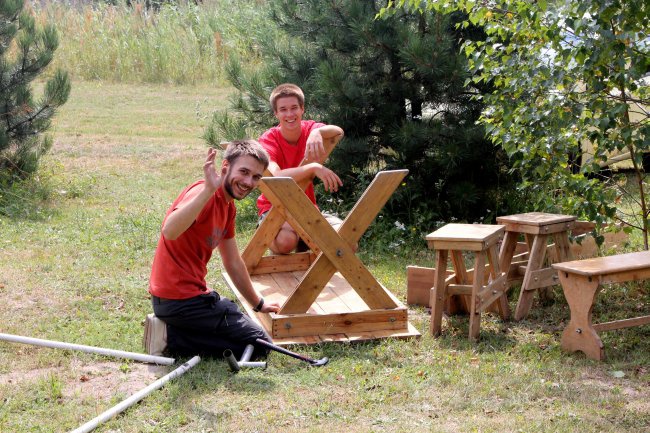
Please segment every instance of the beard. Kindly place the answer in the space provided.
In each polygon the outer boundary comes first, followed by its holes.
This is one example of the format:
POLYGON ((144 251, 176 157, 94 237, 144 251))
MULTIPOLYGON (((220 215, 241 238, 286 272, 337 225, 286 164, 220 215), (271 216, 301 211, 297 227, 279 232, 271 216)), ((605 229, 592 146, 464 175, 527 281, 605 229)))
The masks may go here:
POLYGON ((231 176, 229 171, 227 172, 224 178, 224 188, 225 190, 233 199, 240 200, 246 197, 250 191, 246 192, 243 196, 239 197, 234 193, 234 191, 232 187, 231 180, 232 176, 231 176))

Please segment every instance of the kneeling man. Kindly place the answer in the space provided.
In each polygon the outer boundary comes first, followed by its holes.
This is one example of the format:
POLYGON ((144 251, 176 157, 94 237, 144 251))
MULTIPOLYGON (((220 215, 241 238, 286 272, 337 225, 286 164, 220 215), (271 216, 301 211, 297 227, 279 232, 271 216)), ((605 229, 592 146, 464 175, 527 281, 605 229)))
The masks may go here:
MULTIPOLYGON (((264 301, 254 288, 235 241, 235 200, 242 200, 256 187, 269 163, 268 155, 259 143, 251 139, 231 142, 225 152, 219 175, 215 168, 216 150, 210 149, 204 165, 204 178, 186 187, 167 211, 154 258, 149 289, 155 315, 167 325, 166 347, 169 352, 190 356, 198 354, 221 357, 227 348, 239 359, 247 344, 253 344, 258 337, 270 341, 268 334, 239 309, 235 303, 220 296, 216 291, 208 288, 206 283, 207 265, 214 249, 218 248, 224 268, 240 292, 255 310, 267 313, 279 311, 279 304, 264 301)), ((152 354, 161 354, 165 344, 151 338, 146 349, 152 354)), ((252 358, 267 354, 267 350, 256 346, 252 358)))

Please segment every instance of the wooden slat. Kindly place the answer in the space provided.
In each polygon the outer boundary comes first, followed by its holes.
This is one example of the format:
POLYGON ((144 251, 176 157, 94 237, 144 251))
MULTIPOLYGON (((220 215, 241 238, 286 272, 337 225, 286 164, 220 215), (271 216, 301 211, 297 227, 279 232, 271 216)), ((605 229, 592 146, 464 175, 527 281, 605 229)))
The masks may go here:
POLYGON ((588 276, 596 276, 608 274, 632 272, 644 270, 650 266, 650 251, 636 252, 612 256, 600 257, 559 263, 551 265, 557 270, 572 273, 588 276))
POLYGON ((541 288, 555 285, 560 283, 559 282, 556 271, 551 268, 545 268, 530 272, 530 283, 525 287, 521 290, 535 290, 541 288))
POLYGON ((353 313, 314 315, 305 314, 285 315, 277 315, 273 321, 273 336, 281 338, 295 336, 361 332, 383 330, 407 330, 407 308, 396 308, 388 310, 379 309, 353 313))
POLYGON ((242 254, 242 257, 249 273, 253 271, 268 248, 272 243, 284 222, 284 215, 280 207, 276 207, 271 209, 252 237, 242 254))
POLYGON ((346 343, 366 341, 379 339, 390 338, 404 339, 417 338, 421 336, 417 329, 409 323, 407 330, 380 330, 361 332, 342 333, 334 334, 322 334, 314 336, 300 337, 273 338, 273 342, 277 345, 283 346, 303 344, 305 345, 314 344, 319 344, 325 341, 332 342, 342 342, 346 343))
POLYGON ((505 232, 505 226, 497 225, 471 224, 458 224, 452 223, 444 226, 432 233, 426 236, 429 247, 438 250, 444 249, 449 250, 482 251, 495 244, 505 232))
POLYGON ((449 284, 447 287, 447 291, 450 296, 455 295, 471 295, 472 291, 473 285, 469 284, 449 284))
POLYGON ((479 293, 479 304, 477 309, 482 312, 489 307, 503 295, 506 282, 506 277, 503 273, 502 276, 495 280, 485 287, 479 293))
MULTIPOLYGON (((496 218, 497 223, 512 226, 524 225, 533 226, 542 226, 556 224, 566 222, 574 222, 577 218, 571 215, 555 214, 540 212, 530 212, 526 213, 512 215, 502 216, 496 218)), ((515 232, 520 230, 511 230, 515 232)), ((523 234, 528 232, 519 232, 523 234)))
POLYGON ((304 271, 304 270, 308 269, 312 261, 312 254, 308 252, 303 252, 287 255, 272 255, 262 257, 251 273, 251 275, 255 275, 278 272, 304 271))
POLYGON ((643 316, 632 318, 619 320, 615 321, 605 322, 593 325, 593 329, 599 332, 625 328, 636 326, 641 326, 646 324, 650 324, 650 315, 645 315, 647 316, 643 316))
POLYGON ((367 304, 363 301, 353 288, 350 287, 340 273, 336 272, 332 277, 327 285, 338 297, 340 301, 344 303, 351 312, 360 311, 364 311, 370 309, 367 304))

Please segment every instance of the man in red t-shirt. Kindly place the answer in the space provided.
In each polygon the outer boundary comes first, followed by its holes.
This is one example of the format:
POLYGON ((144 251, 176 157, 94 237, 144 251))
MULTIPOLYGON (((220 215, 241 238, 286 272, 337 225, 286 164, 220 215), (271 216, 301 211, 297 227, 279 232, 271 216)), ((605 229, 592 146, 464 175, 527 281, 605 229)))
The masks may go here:
MULTIPOLYGON (((336 192, 343 183, 337 174, 323 165, 325 152, 322 140, 343 134, 343 130, 338 126, 319 123, 312 120, 301 120, 304 113, 304 94, 298 86, 288 83, 277 86, 271 93, 270 103, 279 124, 268 130, 258 139, 269 155, 270 159, 268 169, 275 176, 292 177, 296 182, 317 177, 322 181, 326 191, 336 192)), ((270 246, 272 252, 278 254, 288 254, 297 247, 300 237, 286 221, 270 246)), ((262 220, 272 206, 265 196, 261 195, 257 202, 259 215, 262 220)), ((312 202, 316 206, 313 184, 310 182, 305 192, 312 202)), ((331 225, 341 224, 341 219, 327 215, 331 225)))
MULTIPOLYGON (((163 221, 162 231, 154 257, 149 287, 155 316, 167 324, 167 349, 171 352, 192 355, 199 354, 219 356, 228 348, 239 358, 248 344, 253 344, 257 338, 270 339, 266 332, 241 312, 235 304, 206 286, 207 265, 214 249, 218 248, 224 268, 240 292, 255 310, 267 313, 279 311, 278 303, 266 303, 254 288, 235 241, 235 200, 243 199, 257 186, 269 161, 267 154, 257 141, 251 140, 231 142, 225 152, 221 167, 221 175, 217 174, 215 168, 216 150, 210 149, 204 165, 204 179, 196 182, 184 189, 168 210, 163 221)), ((254 356, 266 353, 263 348, 255 348, 254 356)))

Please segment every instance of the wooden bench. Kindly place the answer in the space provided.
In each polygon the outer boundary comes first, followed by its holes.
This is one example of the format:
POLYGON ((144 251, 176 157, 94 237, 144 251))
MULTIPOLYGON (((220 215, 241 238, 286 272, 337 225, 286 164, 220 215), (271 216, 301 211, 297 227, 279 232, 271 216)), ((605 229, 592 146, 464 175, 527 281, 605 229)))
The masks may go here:
POLYGON ((604 353, 603 344, 597 332, 650 324, 650 315, 596 324, 592 324, 592 313, 595 300, 603 284, 616 283, 639 280, 650 279, 650 251, 631 253, 552 264, 557 271, 565 296, 570 308, 571 317, 569 323, 562 333, 561 345, 563 349, 571 352, 580 350, 589 357, 598 360, 604 359, 604 353))

